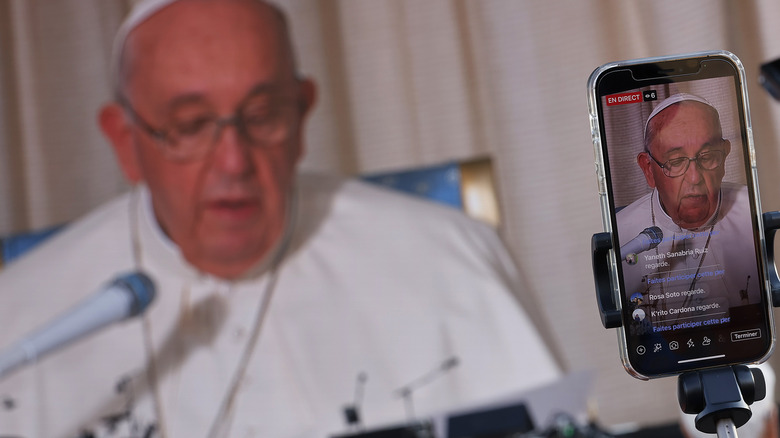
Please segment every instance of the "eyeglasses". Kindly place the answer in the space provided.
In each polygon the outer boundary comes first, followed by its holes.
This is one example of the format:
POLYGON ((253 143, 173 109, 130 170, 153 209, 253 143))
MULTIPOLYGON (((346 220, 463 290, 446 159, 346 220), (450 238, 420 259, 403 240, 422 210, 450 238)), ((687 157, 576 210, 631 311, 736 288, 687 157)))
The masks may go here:
POLYGON ((698 167, 703 170, 714 170, 720 167, 724 164, 726 153, 719 150, 709 150, 697 154, 694 158, 683 157, 675 158, 662 163, 652 156, 649 151, 647 153, 659 167, 661 167, 664 173, 667 177, 674 178, 684 175, 688 169, 691 161, 695 161, 698 167))
POLYGON ((120 95, 119 102, 139 126, 156 141, 168 158, 175 161, 188 161, 202 158, 217 144, 224 128, 228 125, 234 125, 242 139, 252 146, 264 146, 276 144, 289 138, 296 121, 297 101, 289 98, 272 102, 266 97, 249 98, 233 116, 221 118, 212 113, 197 114, 189 118, 172 122, 170 127, 162 129, 155 128, 140 116, 127 99, 120 95))

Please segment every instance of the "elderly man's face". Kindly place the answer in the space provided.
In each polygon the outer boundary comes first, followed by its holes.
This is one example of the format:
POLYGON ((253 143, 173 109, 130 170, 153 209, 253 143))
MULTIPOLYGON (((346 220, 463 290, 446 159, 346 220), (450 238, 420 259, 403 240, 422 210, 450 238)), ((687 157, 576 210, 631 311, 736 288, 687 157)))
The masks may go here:
POLYGON ((270 136, 267 142, 252 142, 234 125, 225 125, 212 147, 201 157, 189 160, 172 159, 159 142, 123 111, 121 128, 115 129, 117 109, 105 109, 101 117, 103 128, 112 139, 124 171, 131 180, 146 182, 151 192, 155 214, 164 231, 180 248, 185 258, 200 270, 227 278, 239 276, 265 256, 278 241, 283 231, 295 168, 302 154, 301 123, 314 98, 313 84, 294 78, 292 57, 278 19, 268 7, 254 1, 179 2, 159 12, 132 32, 126 47, 126 64, 130 65, 125 88, 126 98, 140 117, 156 130, 187 132, 210 118, 226 118, 241 110, 248 120, 261 119, 269 114, 285 114, 284 135, 270 136))
MULTIPOLYGON (((644 173, 649 186, 658 189, 660 201, 667 214, 681 227, 691 229, 702 226, 716 212, 721 184, 725 171, 722 165, 712 170, 704 170, 694 162, 690 162, 687 171, 681 176, 672 178, 665 175, 662 168, 643 152, 638 157, 638 162, 644 173)), ((705 151, 720 151, 727 155, 730 151, 730 143, 722 138, 722 132, 717 119, 712 110, 705 105, 697 102, 684 102, 670 106, 655 117, 663 117, 662 124, 650 146, 650 153, 662 164, 672 159, 682 157, 692 158, 705 151)))

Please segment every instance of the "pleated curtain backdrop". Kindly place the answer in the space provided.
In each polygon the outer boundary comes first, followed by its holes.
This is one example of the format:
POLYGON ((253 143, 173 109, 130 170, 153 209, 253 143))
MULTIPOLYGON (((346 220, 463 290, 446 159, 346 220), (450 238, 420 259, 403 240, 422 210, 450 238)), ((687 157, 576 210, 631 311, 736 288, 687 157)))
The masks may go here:
MULTIPOLYGON (((502 236, 515 257, 527 285, 518 296, 567 371, 590 369, 597 374, 593 392, 601 422, 610 425, 632 421, 648 424, 677 419, 676 379, 641 382, 629 377, 619 363, 615 334, 601 328, 594 299, 589 243, 591 235, 602 230, 587 112, 586 80, 596 67, 609 61, 726 48, 741 57, 747 71, 764 211, 780 209, 779 103, 773 102, 757 83, 758 64, 780 56, 780 4, 773 0, 750 1, 492 0, 279 0, 290 17, 302 71, 318 80, 320 100, 306 131, 307 153, 303 168, 351 174, 419 166, 486 155, 494 157, 503 216, 502 236)), ((114 31, 131 4, 130 0, 0 0, 0 233, 70 221, 126 188, 107 142, 101 136, 96 123, 96 109, 110 98, 108 59, 114 31)))

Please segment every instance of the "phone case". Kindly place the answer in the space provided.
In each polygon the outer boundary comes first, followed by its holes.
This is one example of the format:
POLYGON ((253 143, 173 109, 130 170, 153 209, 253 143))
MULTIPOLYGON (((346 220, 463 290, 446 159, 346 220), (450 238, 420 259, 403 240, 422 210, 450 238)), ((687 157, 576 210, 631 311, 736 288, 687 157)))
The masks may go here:
MULTIPOLYGON (((637 59, 610 63, 601 66, 592 73, 588 81, 588 99, 591 133, 594 149, 597 186, 600 202, 604 231, 612 234, 614 250, 609 251, 609 267, 612 291, 616 302, 620 308, 624 323, 618 328, 619 347, 621 360, 628 373, 642 380, 670 375, 690 370, 689 366, 685 369, 674 370, 660 374, 643 374, 634 367, 629 354, 626 323, 627 319, 623 312, 628 301, 626 294, 621 288, 618 271, 621 261, 616 253, 619 246, 613 221, 616 207, 612 202, 608 185, 608 163, 604 160, 607 153, 602 136, 599 108, 601 101, 597 93, 597 83, 604 74, 623 67, 631 67, 638 68, 644 65, 673 62, 680 63, 703 58, 723 59, 731 62, 738 73, 742 99, 738 103, 741 107, 745 131, 743 144, 747 148, 746 169, 748 190, 753 190, 752 202, 753 222, 757 230, 754 234, 760 243, 758 254, 758 269, 763 278, 760 291, 763 295, 764 311, 768 320, 768 334, 770 345, 766 353, 755 362, 762 362, 770 356, 774 346, 775 336, 771 302, 766 252, 758 189, 755 148, 752 134, 744 67, 735 55, 726 51, 711 51, 672 56, 637 59)), ((689 162, 685 164, 685 172, 691 165, 700 166, 698 153, 694 158, 688 157, 689 162)), ((633 99, 637 96, 619 96, 614 99, 633 99)), ((663 165, 668 165, 672 161, 666 161, 663 165)), ((675 340, 674 345, 680 347, 675 340)))

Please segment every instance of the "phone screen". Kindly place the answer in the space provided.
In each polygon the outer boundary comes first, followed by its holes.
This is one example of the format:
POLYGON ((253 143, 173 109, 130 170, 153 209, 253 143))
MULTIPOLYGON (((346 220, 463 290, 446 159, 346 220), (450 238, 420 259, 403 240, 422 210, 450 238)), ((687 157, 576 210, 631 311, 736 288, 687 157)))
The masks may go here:
POLYGON ((623 314, 624 362, 631 373, 643 378, 666 375, 698 368, 758 361, 770 353, 773 343, 763 251, 758 222, 760 217, 754 169, 749 152, 749 119, 739 66, 727 55, 713 54, 619 65, 604 68, 591 82, 596 104, 602 167, 616 259, 623 314))

